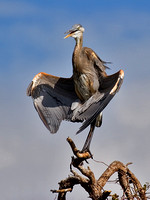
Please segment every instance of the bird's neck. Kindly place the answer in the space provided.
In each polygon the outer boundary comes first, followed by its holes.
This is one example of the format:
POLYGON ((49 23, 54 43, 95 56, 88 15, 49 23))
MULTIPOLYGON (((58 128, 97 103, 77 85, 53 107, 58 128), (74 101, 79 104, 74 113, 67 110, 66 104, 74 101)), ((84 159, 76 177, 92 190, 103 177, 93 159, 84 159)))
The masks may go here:
POLYGON ((83 42, 83 36, 81 34, 81 36, 76 38, 75 41, 76 39, 76 44, 75 48, 82 48, 83 42))
POLYGON ((76 40, 76 44, 74 50, 72 59, 73 63, 73 67, 74 69, 78 66, 75 65, 77 64, 79 60, 78 59, 80 58, 80 54, 82 49, 83 41, 83 36, 79 37, 78 37, 74 40, 76 40))

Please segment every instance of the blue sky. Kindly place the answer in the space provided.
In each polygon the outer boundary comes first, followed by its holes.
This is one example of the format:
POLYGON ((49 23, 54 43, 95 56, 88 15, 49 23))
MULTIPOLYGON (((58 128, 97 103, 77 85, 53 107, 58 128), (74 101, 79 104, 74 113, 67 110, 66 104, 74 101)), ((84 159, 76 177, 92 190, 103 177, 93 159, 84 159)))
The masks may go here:
MULTIPOLYGON (((149 143, 150 139, 150 95, 149 91, 150 81, 149 53, 150 51, 150 1, 146 0, 132 0, 121 1, 117 0, 69 1, 33 0, 11 1, 5 0, 0 2, 0 89, 1 93, 0 104, 0 164, 0 194, 2 199, 7 200, 16 199, 14 200, 54 199, 55 195, 51 194, 49 190, 58 188, 57 183, 69 174, 69 164, 72 153, 65 139, 69 136, 75 141, 78 147, 82 146, 87 134, 87 130, 76 136, 75 134, 80 125, 66 122, 63 122, 57 134, 51 135, 43 125, 34 109, 31 99, 26 96, 26 88, 34 76, 39 72, 43 71, 55 75, 65 77, 70 77, 72 73, 72 54, 75 42, 72 38, 64 39, 64 32, 71 28, 75 23, 81 23, 85 29, 84 38, 84 45, 91 48, 104 60, 113 62, 112 63, 106 73, 111 74, 122 68, 125 73, 125 78, 121 89, 104 111, 104 116, 103 125, 100 129, 96 129, 91 148, 95 158, 109 164, 115 160, 119 160, 124 163, 133 162, 130 168, 141 181, 143 184, 150 181, 150 173, 149 171, 150 161, 149 157, 150 147, 149 143)), ((86 199, 88 195, 82 190, 77 187, 74 192, 68 195, 68 199, 76 200, 78 196, 75 191, 80 191, 80 199, 86 199)), ((98 177, 106 167, 101 164, 98 164, 91 160, 90 164, 98 177)), ((120 192, 120 188, 115 187, 116 192, 120 192)), ((108 189, 111 189, 112 185, 108 185, 108 189)))

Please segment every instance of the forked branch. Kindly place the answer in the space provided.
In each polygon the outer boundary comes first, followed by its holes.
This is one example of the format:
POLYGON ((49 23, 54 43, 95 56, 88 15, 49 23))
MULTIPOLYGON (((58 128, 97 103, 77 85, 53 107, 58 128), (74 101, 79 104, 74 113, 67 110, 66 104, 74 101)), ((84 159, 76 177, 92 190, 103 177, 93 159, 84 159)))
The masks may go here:
POLYGON ((111 191, 108 191, 104 190, 104 187, 112 175, 116 172, 118 173, 118 181, 120 185, 122 188, 125 199, 131 200, 136 199, 146 200, 146 191, 134 174, 128 169, 128 166, 119 161, 115 161, 111 163, 101 176, 97 179, 96 179, 94 174, 91 170, 90 167, 85 168, 84 166, 84 162, 93 157, 91 155, 89 152, 82 152, 77 149, 74 143, 71 139, 72 138, 67 138, 67 140, 70 145, 75 157, 72 157, 72 161, 70 165, 70 171, 73 174, 64 180, 61 180, 59 184, 59 190, 50 190, 54 193, 58 193, 58 197, 57 200, 66 200, 66 196, 67 192, 72 192, 74 186, 77 185, 81 185, 87 192, 92 200, 104 200, 108 198, 109 195, 112 200, 111 194, 111 191), (84 177, 80 175, 75 171, 72 169, 73 167, 79 170, 82 175, 84 175, 84 177))

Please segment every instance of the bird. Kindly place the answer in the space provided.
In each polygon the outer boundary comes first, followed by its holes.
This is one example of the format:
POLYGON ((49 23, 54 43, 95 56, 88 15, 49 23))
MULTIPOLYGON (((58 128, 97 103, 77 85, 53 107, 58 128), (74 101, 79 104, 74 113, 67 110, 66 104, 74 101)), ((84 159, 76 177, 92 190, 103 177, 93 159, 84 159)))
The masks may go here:
POLYGON ((111 75, 107 75, 106 71, 107 67, 107 62, 103 61, 92 49, 87 47, 83 47, 83 35, 84 29, 81 24, 76 24, 68 31, 64 33, 66 34, 65 39, 71 37, 75 38, 75 46, 72 57, 73 73, 70 78, 65 78, 56 76, 42 72, 38 73, 33 79, 29 85, 27 89, 27 96, 31 96, 33 101, 34 106, 44 124, 51 133, 56 133, 63 119, 72 122, 82 122, 82 125, 77 132, 77 134, 81 132, 89 126, 90 126, 90 130, 87 137, 81 152, 90 152, 90 146, 94 131, 96 126, 99 127, 102 125, 102 112, 104 109, 119 90, 122 84, 124 77, 124 72, 122 69, 115 73, 111 75))

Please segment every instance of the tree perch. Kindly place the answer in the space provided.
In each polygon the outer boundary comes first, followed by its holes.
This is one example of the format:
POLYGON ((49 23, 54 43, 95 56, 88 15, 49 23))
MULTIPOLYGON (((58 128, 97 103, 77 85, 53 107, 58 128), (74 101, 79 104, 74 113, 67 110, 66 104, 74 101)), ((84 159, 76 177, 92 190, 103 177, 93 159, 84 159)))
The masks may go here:
POLYGON ((68 143, 69 143, 75 157, 72 157, 72 161, 70 165, 70 170, 72 174, 72 175, 65 179, 60 181, 58 190, 50 190, 54 193, 58 193, 58 197, 57 200, 66 200, 66 196, 67 192, 72 192, 74 186, 77 185, 81 185, 89 195, 89 197, 93 200, 103 200, 107 199, 110 195, 111 191, 108 191, 104 190, 104 187, 112 175, 116 172, 118 173, 118 180, 121 187, 122 187, 123 193, 125 195, 125 199, 131 200, 136 199, 146 200, 147 199, 146 195, 146 191, 134 174, 128 169, 128 164, 126 165, 119 161, 115 161, 110 164, 100 177, 99 177, 97 181, 94 174, 91 170, 89 166, 85 169, 83 162, 88 160, 87 159, 93 158, 92 157, 92 155, 88 152, 82 152, 77 149, 75 144, 74 143, 71 139, 72 138, 67 138, 68 143), (73 167, 80 171, 80 173, 85 176, 84 177, 80 175, 75 171, 71 168, 73 167))

